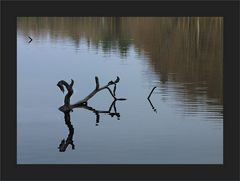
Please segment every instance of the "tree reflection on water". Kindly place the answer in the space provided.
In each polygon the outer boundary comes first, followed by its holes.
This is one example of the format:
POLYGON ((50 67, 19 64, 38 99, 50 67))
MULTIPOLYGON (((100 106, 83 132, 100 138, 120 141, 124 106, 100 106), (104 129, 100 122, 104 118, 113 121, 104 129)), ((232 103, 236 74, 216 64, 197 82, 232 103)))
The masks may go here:
MULTIPOLYGON (((176 98, 185 103, 197 101, 199 96, 203 94, 213 101, 206 102, 210 105, 212 104, 223 105, 223 17, 20 17, 17 22, 18 30, 27 36, 30 34, 34 37, 45 36, 49 35, 52 40, 68 38, 72 40, 77 47, 81 40, 86 40, 89 47, 100 49, 107 54, 113 51, 118 52, 121 57, 127 56, 131 45, 140 54, 144 54, 147 58, 147 62, 158 76, 159 83, 167 88, 172 81, 176 84, 175 89, 179 89, 176 98)), ((168 94, 167 89, 162 89, 164 94, 168 94)), ((195 104, 191 104, 191 109, 194 109, 195 104)))

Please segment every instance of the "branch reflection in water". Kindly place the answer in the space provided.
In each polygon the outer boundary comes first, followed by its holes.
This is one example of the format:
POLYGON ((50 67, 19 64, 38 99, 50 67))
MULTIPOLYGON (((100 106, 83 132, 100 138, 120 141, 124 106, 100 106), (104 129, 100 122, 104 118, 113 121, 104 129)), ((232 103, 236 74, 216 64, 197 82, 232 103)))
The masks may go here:
POLYGON ((100 114, 106 114, 112 117, 116 116, 119 121, 120 117, 120 113, 118 111, 117 113, 116 102, 119 101, 123 101, 127 99, 123 98, 116 98, 116 85, 120 80, 119 76, 115 81, 111 81, 106 85, 102 87, 99 86, 99 82, 98 77, 95 77, 96 87, 91 93, 82 100, 72 105, 70 103, 70 97, 71 97, 73 93, 73 89, 72 89, 74 82, 72 79, 70 85, 65 81, 63 80, 59 81, 57 85, 64 94, 64 87, 62 86, 65 86, 68 92, 65 96, 64 101, 64 105, 59 108, 60 111, 64 113, 65 124, 66 124, 69 130, 69 133, 67 139, 62 139, 61 143, 60 143, 58 148, 60 152, 65 152, 68 146, 71 145, 73 150, 74 148, 75 150, 75 144, 74 146, 73 140, 74 128, 71 122, 70 112, 73 112, 74 107, 75 108, 82 108, 90 111, 96 114, 96 126, 98 126, 100 121, 100 114), (96 93, 107 88, 111 95, 114 99, 110 106, 108 110, 99 110, 95 109, 92 107, 88 106, 88 105, 87 101, 93 97, 96 93), (113 92, 109 87, 112 85, 114 85, 113 92))
POLYGON ((70 111, 65 111, 67 112, 64 112, 65 123, 67 126, 69 130, 69 133, 67 138, 65 142, 65 139, 62 140, 58 148, 60 152, 65 152, 69 144, 72 146, 72 149, 75 149, 75 144, 74 146, 73 140, 74 128, 72 124, 71 125, 70 111))

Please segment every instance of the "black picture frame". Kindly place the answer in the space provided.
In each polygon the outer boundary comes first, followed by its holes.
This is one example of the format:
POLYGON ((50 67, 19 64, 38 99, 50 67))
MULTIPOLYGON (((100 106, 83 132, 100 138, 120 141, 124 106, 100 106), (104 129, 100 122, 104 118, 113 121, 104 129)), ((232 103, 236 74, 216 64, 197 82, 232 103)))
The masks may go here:
POLYGON ((4 180, 239 180, 239 1, 137 1, 44 1, 1 1, 1 8, 1 100, 1 178, 4 180), (16 16, 220 16, 224 18, 224 122, 224 165, 16 165, 16 75, 16 16))

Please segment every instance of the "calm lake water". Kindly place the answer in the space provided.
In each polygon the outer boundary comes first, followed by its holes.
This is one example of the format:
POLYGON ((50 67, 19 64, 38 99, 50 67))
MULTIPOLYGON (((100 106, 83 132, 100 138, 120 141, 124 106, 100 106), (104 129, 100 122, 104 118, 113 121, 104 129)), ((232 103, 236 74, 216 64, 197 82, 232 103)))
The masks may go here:
MULTIPOLYGON (((17 164, 223 164, 223 19, 216 17, 169 18, 165 17, 100 18, 79 18, 18 17, 17 22, 17 164), (119 76, 121 81, 117 84, 116 96, 126 98, 126 101, 117 101, 115 105, 121 119, 108 114, 100 113, 99 123, 96 123, 96 114, 89 110, 77 108, 70 113, 74 133, 69 131, 69 125, 65 125, 64 114, 57 109, 64 104, 64 95, 57 86, 58 81, 63 80, 69 83, 74 79, 74 92, 70 103, 75 103, 89 94, 95 87, 95 76, 99 77, 100 87, 119 76), (70 144, 63 153, 58 148, 62 140, 66 139, 71 134, 75 149, 70 144), (147 97, 155 85, 156 88, 148 101, 147 97), (33 39, 29 44, 29 36, 33 39)), ((114 100, 107 90, 103 90, 89 100, 88 105, 97 110, 108 110, 114 100)))

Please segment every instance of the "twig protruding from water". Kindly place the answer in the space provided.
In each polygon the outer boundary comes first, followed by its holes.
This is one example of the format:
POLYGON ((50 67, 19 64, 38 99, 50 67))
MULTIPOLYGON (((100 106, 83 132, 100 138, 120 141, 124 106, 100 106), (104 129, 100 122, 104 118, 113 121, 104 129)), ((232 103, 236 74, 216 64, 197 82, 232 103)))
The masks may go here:
POLYGON ((153 87, 153 88, 150 93, 148 97, 148 99, 150 99, 150 95, 151 96, 153 92, 156 87, 157 86, 153 87))
POLYGON ((150 99, 151 96, 156 87, 157 86, 153 87, 153 88, 150 93, 147 99, 148 99, 149 102, 151 106, 155 113, 156 112, 157 114, 157 110, 153 105, 150 99))
POLYGON ((29 36, 27 37, 30 39, 28 43, 31 43, 33 39, 29 36))

